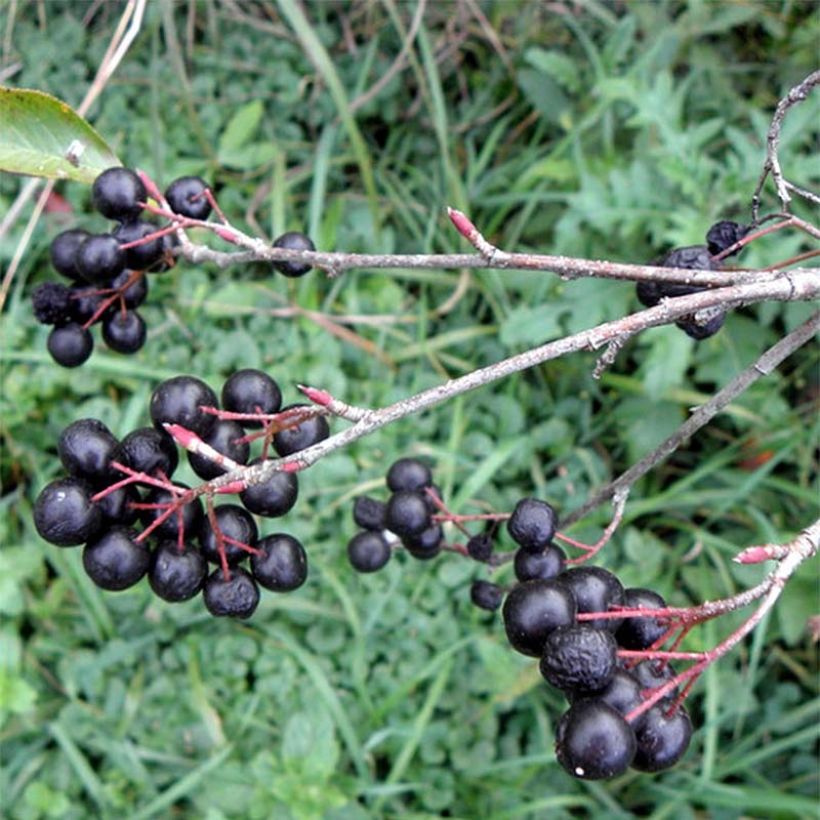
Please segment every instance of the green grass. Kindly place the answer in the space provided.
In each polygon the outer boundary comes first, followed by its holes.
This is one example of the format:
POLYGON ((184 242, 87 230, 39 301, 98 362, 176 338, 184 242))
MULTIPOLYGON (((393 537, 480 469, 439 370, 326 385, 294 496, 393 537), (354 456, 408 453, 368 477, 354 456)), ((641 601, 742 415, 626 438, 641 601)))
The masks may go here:
MULTIPOLYGON (((37 537, 29 516, 36 493, 60 471, 55 445, 59 432, 77 417, 101 417, 118 436, 148 422, 147 400, 160 379, 194 373, 216 388, 237 367, 265 367, 295 402, 297 381, 319 385, 355 404, 380 406, 524 349, 637 308, 629 284, 558 280, 549 274, 493 271, 351 271, 332 282, 316 274, 288 281, 257 265, 223 271, 185 266, 150 280, 147 347, 128 359, 100 350, 77 372, 52 366, 27 297, 38 283, 51 279, 47 243, 68 224, 101 229, 83 185, 58 185, 75 214, 44 216, 13 282, 0 324, 2 387, 0 391, 0 813, 11 818, 166 817, 418 818, 707 817, 817 817, 817 656, 805 624, 818 606, 816 560, 803 567, 755 634, 701 678, 689 703, 697 729, 689 754, 673 771, 652 777, 631 772, 609 783, 579 783, 564 775, 552 753, 554 728, 565 703, 540 680, 535 663, 510 651, 499 620, 469 606, 469 582, 490 575, 453 555, 422 563, 399 554, 375 577, 355 575, 345 559, 353 498, 362 492, 382 496, 385 467, 403 454, 426 456, 454 510, 510 509, 521 495, 536 494, 567 512, 663 438, 703 401, 812 310, 808 305, 763 305, 736 311, 716 337, 696 345, 669 327, 633 339, 601 382, 593 381, 594 353, 560 359, 383 430, 322 461, 300 478, 300 502, 287 518, 266 526, 291 532, 308 547, 311 574, 304 588, 284 596, 267 593, 249 623, 213 622, 198 601, 172 607, 151 596, 145 584, 117 595, 98 591, 83 574, 80 552, 48 546, 37 537), (315 315, 280 316, 292 304, 315 315)), ((585 2, 574 6, 505 2, 462 4, 429 3, 406 64, 376 97, 354 111, 354 101, 388 71, 408 33, 415 4, 412 3, 148 4, 143 31, 89 116, 122 159, 166 184, 180 174, 201 174, 214 183, 223 211, 251 233, 308 229, 320 249, 427 253, 466 250, 444 214, 446 205, 462 208, 499 247, 631 261, 651 260, 673 245, 699 243, 716 218, 743 218, 760 170, 770 112, 784 91, 815 68, 820 19, 811 3, 585 2)), ((622 526, 600 560, 630 584, 655 587, 677 606, 731 594, 757 583, 765 567, 737 567, 730 559, 744 545, 789 539, 817 513, 817 351, 807 348, 757 384, 634 489, 622 526)), ((119 6, 82 3, 56 1, 7 6, 0 68, 21 61, 9 81, 78 103, 115 27, 119 6)), ((817 93, 786 122, 783 153, 789 173, 806 188, 817 189, 817 93)), ((770 264, 808 248, 805 236, 777 234, 747 250, 743 265, 770 264)), ((695 631, 690 647, 712 646, 740 623, 741 612, 695 631)), ((572 527, 573 536, 595 540, 609 517, 605 507, 572 527)), ((5 270, 23 230, 21 219, 0 242, 0 269, 5 270)), ((21 180, 0 176, 0 214, 9 210, 21 180)), ((510 584, 507 566, 494 577, 510 584)))

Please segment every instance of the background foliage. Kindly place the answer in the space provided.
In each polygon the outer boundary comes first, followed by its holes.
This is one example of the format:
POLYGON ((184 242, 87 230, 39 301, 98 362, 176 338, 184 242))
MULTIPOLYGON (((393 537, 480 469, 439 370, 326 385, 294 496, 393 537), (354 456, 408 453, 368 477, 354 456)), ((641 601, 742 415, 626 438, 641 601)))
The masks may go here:
MULTIPOLYGON (((26 298, 34 285, 49 278, 48 242, 69 224, 100 230, 84 185, 57 188, 73 212, 46 214, 14 282, 2 321, 0 584, 0 800, 8 817, 167 816, 292 818, 614 816, 806 817, 817 815, 817 666, 805 620, 817 608, 816 562, 805 567, 753 638, 703 677, 691 702, 698 731, 685 761, 662 777, 629 774, 609 784, 574 783, 555 763, 551 740, 562 700, 542 683, 534 664, 509 651, 499 622, 468 605, 468 581, 485 573, 453 556, 422 564, 400 555, 377 577, 358 577, 345 563, 352 497, 381 492, 384 466, 402 454, 427 456, 453 510, 508 509, 524 494, 538 494, 566 512, 675 428, 688 412, 809 312, 807 305, 764 305, 735 312, 718 336, 696 345, 674 328, 655 328, 632 342, 600 384, 591 379, 592 353, 559 360, 379 433, 322 462, 304 475, 299 505, 281 525, 308 546, 312 572, 305 588, 286 596, 267 595, 250 623, 212 622, 199 602, 166 606, 141 587, 103 595, 82 575, 79 552, 46 546, 29 521, 32 498, 60 470, 54 444, 61 429, 76 418, 95 415, 120 435, 147 422, 147 399, 160 378, 195 373, 216 388, 237 367, 265 367, 295 400, 294 382, 320 385, 356 404, 381 405, 526 347, 622 315, 637 305, 630 285, 512 272, 354 271, 333 282, 317 274, 288 282, 260 266, 221 272, 185 267, 151 281, 148 345, 128 359, 99 349, 79 372, 53 367, 26 298)), ((814 2, 429 3, 407 67, 363 106, 355 102, 391 67, 417 6, 383 2, 310 3, 281 2, 149 3, 142 35, 88 117, 127 165, 142 167, 162 183, 191 172, 212 180, 225 213, 260 236, 304 228, 323 250, 421 252, 464 249, 442 212, 446 204, 462 208, 498 246, 633 261, 652 259, 672 245, 698 243, 718 217, 743 217, 761 167, 765 132, 776 100, 814 67, 820 22, 814 2)), ((733 566, 729 558, 744 545, 790 538, 817 510, 817 352, 806 350, 762 381, 635 490, 623 525, 601 560, 628 584, 654 586, 679 606, 733 593, 759 580, 763 569, 733 566)), ((122 4, 51 1, 1 6, 2 65, 13 85, 41 89, 77 105, 106 48, 122 4)), ((791 179, 819 188, 817 95, 787 120, 783 153, 791 179)), ((743 264, 765 265, 805 249, 801 235, 779 235, 748 250, 743 264)), ((690 649, 711 646, 733 626, 731 616, 692 635, 690 649)), ((605 508, 572 530, 593 538, 608 518, 605 508)), ((0 214, 11 204, 21 181, 1 177, 0 214)), ((0 265, 8 265, 23 223, 0 243, 0 265)))

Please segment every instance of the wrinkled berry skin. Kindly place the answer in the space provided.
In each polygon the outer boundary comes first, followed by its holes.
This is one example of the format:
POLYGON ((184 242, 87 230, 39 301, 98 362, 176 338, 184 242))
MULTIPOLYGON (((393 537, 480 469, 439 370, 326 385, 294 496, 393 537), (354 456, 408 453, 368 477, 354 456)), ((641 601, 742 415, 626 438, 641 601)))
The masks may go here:
POLYGON ((562 717, 557 727, 555 749, 558 762, 572 776, 586 780, 596 780, 612 778, 625 772, 634 759, 637 747, 635 734, 622 715, 605 703, 596 701, 584 701, 573 705, 562 717))
MULTIPOLYGON (((710 227, 706 235, 706 241, 709 252, 713 255, 719 255, 747 235, 751 229, 752 225, 744 225, 728 220, 721 220, 710 227)), ((742 248, 740 248, 722 258, 729 258, 739 253, 742 248)))
POLYGON ((510 535, 517 544, 524 549, 532 551, 541 551, 551 542, 556 530, 557 518, 554 508, 546 502, 532 498, 526 498, 519 500, 507 522, 507 528, 510 535))
POLYGON ((240 567, 231 567, 229 579, 224 578, 221 568, 215 569, 206 580, 203 590, 203 598, 207 609, 214 617, 233 617, 241 619, 249 618, 257 608, 260 597, 258 585, 251 575, 240 567))
POLYGON ((541 675, 555 687, 564 691, 572 690, 577 693, 592 693, 609 685, 617 668, 617 645, 611 632, 579 624, 558 627, 549 634, 544 644, 540 667, 541 675))
POLYGON ((32 305, 35 317, 40 323, 48 325, 58 325, 67 323, 72 318, 70 290, 67 286, 54 282, 46 282, 39 285, 32 294, 32 305))

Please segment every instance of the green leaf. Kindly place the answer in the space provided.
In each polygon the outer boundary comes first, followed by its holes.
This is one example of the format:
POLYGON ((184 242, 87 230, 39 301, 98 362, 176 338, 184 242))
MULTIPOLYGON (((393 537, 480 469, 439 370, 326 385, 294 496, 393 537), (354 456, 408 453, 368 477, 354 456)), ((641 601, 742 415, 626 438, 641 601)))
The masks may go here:
POLYGON ((555 303, 548 303, 533 307, 520 307, 513 309, 503 321, 500 328, 500 336, 502 343, 506 346, 542 344, 561 335, 562 329, 558 320, 567 308, 555 303))
POLYGON ((65 103, 50 95, 39 91, 0 87, 0 170, 8 172, 55 179, 70 179, 90 184, 102 170, 121 164, 116 155, 92 126, 65 103))
POLYGON ((261 100, 255 100, 238 109, 229 120, 219 140, 218 153, 218 158, 221 164, 235 165, 243 153, 241 149, 247 144, 257 131, 264 112, 264 108, 261 100))
POLYGON ((291 716, 285 726, 282 744, 282 758, 288 768, 294 773, 298 772, 308 780, 315 783, 327 780, 335 771, 339 755, 339 746, 336 740, 332 718, 320 707, 313 712, 298 712, 291 716))
POLYGON ((648 331, 647 338, 651 338, 651 349, 642 367, 642 380, 647 396, 656 401, 661 399, 671 388, 680 386, 684 381, 684 377, 689 364, 693 343, 685 334, 675 327, 665 326, 648 331))

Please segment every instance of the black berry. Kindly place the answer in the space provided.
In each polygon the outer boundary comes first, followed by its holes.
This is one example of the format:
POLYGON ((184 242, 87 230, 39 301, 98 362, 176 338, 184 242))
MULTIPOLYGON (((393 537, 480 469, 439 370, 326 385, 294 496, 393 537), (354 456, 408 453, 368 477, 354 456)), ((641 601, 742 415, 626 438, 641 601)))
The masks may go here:
POLYGON ((99 508, 107 525, 116 524, 124 526, 132 526, 138 519, 138 510, 134 505, 141 502, 141 497, 138 490, 133 484, 129 484, 107 493, 95 503, 99 508))
MULTIPOLYGON (((315 251, 315 244, 305 235, 298 232, 288 232, 278 237, 273 243, 272 247, 303 251, 315 251)), ((280 261, 272 263, 275 270, 290 278, 301 277, 310 271, 312 266, 308 264, 294 261, 280 261)))
MULTIPOLYGON (((189 502, 174 510, 168 515, 151 531, 150 535, 155 538, 177 540, 180 536, 180 530, 184 539, 193 539, 200 530, 203 518, 203 512, 202 503, 199 498, 195 498, 189 502)), ((174 501, 180 497, 162 488, 153 487, 146 496, 143 503, 152 506, 148 508, 140 509, 140 519, 143 525, 147 528, 166 513, 171 508, 174 501)), ((186 484, 177 484, 176 486, 184 490, 189 489, 186 484)))
POLYGON ((105 590, 114 591, 123 590, 136 584, 147 572, 151 559, 150 551, 144 542, 137 540, 138 532, 132 528, 120 527, 113 527, 95 540, 87 543, 83 551, 83 565, 87 574, 96 585, 105 590))
POLYGON ((102 318, 102 337, 107 346, 113 351, 125 354, 131 354, 137 352, 145 343, 147 331, 145 322, 136 310, 116 310, 102 318))
POLYGON ((155 594, 164 600, 171 602, 181 602, 194 597, 203 587, 207 572, 207 564, 199 550, 184 542, 181 550, 175 540, 167 540, 161 542, 153 553, 148 574, 148 581, 155 594))
POLYGON ((386 477, 386 484, 393 493, 401 490, 421 490, 432 485, 432 474, 428 466, 419 460, 410 458, 402 458, 393 463, 388 470, 386 477))
MULTIPOLYGON (((209 432, 203 439, 206 444, 238 464, 246 464, 250 450, 250 443, 244 439, 244 430, 237 422, 226 420, 217 420, 209 432)), ((200 453, 188 452, 188 460, 195 473, 204 480, 210 480, 224 473, 226 469, 217 462, 200 453)))
POLYGON ((591 693, 604 688, 609 684, 617 668, 617 645, 612 634, 608 631, 581 624, 566 626, 559 626, 548 635, 545 642, 539 667, 543 677, 556 688, 577 693, 591 693))
POLYGON ((637 750, 631 767, 646 772, 657 772, 671 767, 682 757, 689 745, 693 729, 691 721, 685 708, 680 705, 671 716, 666 711, 666 707, 657 705, 646 711, 644 721, 636 730, 637 750))
MULTIPOLYGON (((658 620, 651 617, 626 617, 616 631, 616 640, 621 647, 634 650, 641 650, 649 647, 663 636, 667 630, 667 626, 658 620)), ((658 594, 651 590, 640 588, 629 588, 624 591, 624 598, 623 605, 629 609, 643 608, 650 609, 662 609, 666 607, 664 599, 658 594)))
MULTIPOLYGON (((743 225, 733 221, 721 220, 710 227, 706 235, 706 242, 710 254, 717 256, 743 238, 751 229, 751 225, 743 225)), ((725 258, 733 256, 740 252, 742 248, 727 254, 725 258)))
POLYGON ((178 464, 178 452, 174 441, 165 431, 150 427, 144 427, 133 431, 124 437, 121 443, 121 449, 124 461, 134 470, 153 476, 160 473, 167 478, 171 477, 178 464))
POLYGON ((514 570, 516 577, 519 581, 538 579, 548 580, 556 577, 564 571, 566 563, 566 553, 559 547, 551 543, 539 552, 522 549, 516 551, 514 558, 514 570))
POLYGON ((441 545, 443 537, 443 531, 441 525, 437 523, 433 523, 419 533, 411 535, 406 535, 401 538, 402 544, 409 553, 415 558, 422 560, 428 560, 434 558, 441 550, 441 545))
POLYGON ((484 580, 476 580, 471 584, 470 593, 471 602, 478 607, 490 611, 496 611, 501 605, 503 597, 503 590, 500 586, 484 580))
MULTIPOLYGON (((282 396, 279 386, 272 378, 262 371, 254 369, 242 369, 232 374, 225 382, 222 389, 222 404, 224 409, 236 413, 252 414, 254 413, 271 414, 278 412, 281 406, 282 396)), ((262 427, 261 422, 250 420, 238 420, 243 427, 262 427)))
POLYGON ((73 322, 65 325, 53 328, 49 334, 47 341, 47 348, 54 361, 64 367, 76 367, 84 363, 90 356, 93 350, 94 343, 91 333, 80 325, 73 322))
POLYGON ((466 547, 468 554, 474 560, 482 562, 486 562, 492 554, 493 550, 493 540, 490 533, 480 533, 472 536, 467 540, 466 547))
MULTIPOLYGON (((558 577, 571 591, 578 605, 578 613, 607 612, 611 606, 621 606, 624 600, 624 589, 614 574, 600 567, 584 566, 567 570, 558 577)), ((586 625, 615 632, 622 622, 620 618, 597 618, 592 620, 584 621, 586 625)))
POLYGON ((534 498, 524 498, 519 501, 507 522, 507 529, 514 541, 526 550, 541 551, 551 542, 556 530, 556 513, 552 506, 545 502, 534 498))
POLYGON ((362 573, 376 572, 386 565, 391 556, 391 549, 384 537, 378 532, 366 530, 358 533, 348 542, 347 547, 348 558, 353 568, 362 573))
POLYGON ((240 567, 231 567, 228 578, 225 577, 221 568, 215 569, 207 579, 203 589, 203 597, 206 607, 211 614, 217 617, 234 617, 244 619, 250 617, 258 606, 260 595, 257 583, 250 574, 240 567))
MULTIPOLYGON (((255 514, 268 517, 276 517, 284 515, 295 505, 298 495, 298 480, 295 473, 280 471, 275 472, 265 481, 248 487, 240 493, 240 499, 247 510, 255 514)), ((260 463, 261 459, 255 459, 252 464, 260 463)))
POLYGON ((503 606, 502 612, 507 638, 515 650, 523 654, 537 657, 541 655, 547 638, 551 632, 560 626, 566 626, 574 623, 577 607, 574 599, 568 589, 556 580, 531 580, 516 585, 507 596, 503 606))
POLYGON ((44 540, 61 547, 75 546, 84 543, 96 535, 102 523, 102 515, 98 506, 91 502, 92 491, 89 485, 81 479, 73 478, 63 478, 50 482, 39 494, 33 507, 33 519, 37 531, 44 540))
POLYGON ((84 280, 92 284, 99 285, 106 285, 125 268, 126 261, 125 252, 121 249, 117 238, 110 234, 90 235, 84 240, 77 251, 76 262, 77 269, 84 280))
POLYGON ((97 176, 92 187, 92 198, 95 209, 108 218, 119 221, 129 221, 140 214, 142 210, 142 205, 147 199, 147 193, 144 185, 135 172, 129 169, 120 167, 108 168, 97 176))
POLYGON ((111 281, 111 288, 118 290, 122 289, 120 294, 120 298, 125 307, 133 309, 139 307, 145 300, 149 291, 148 281, 145 275, 137 275, 133 270, 125 269, 116 277, 111 281), (133 281, 126 288, 125 285, 133 275, 133 281))
POLYGON ((73 280, 81 280, 82 278, 76 266, 77 251, 80 245, 90 236, 89 232, 81 229, 70 229, 59 234, 53 239, 50 248, 50 256, 53 267, 61 274, 73 280))
POLYGON ((204 193, 208 187, 204 180, 196 176, 185 176, 176 179, 169 185, 165 193, 165 198, 171 210, 175 213, 192 219, 203 220, 207 218, 211 211, 211 205, 204 193))
POLYGON ((124 477, 111 467, 111 462, 119 457, 119 443, 105 424, 97 419, 90 418, 77 420, 64 429, 59 437, 57 445, 58 454, 63 465, 70 474, 83 479, 92 484, 112 483, 116 477, 124 477))
POLYGON ((423 495, 416 491, 399 491, 392 494, 387 504, 385 512, 385 522, 388 529, 401 537, 419 535, 431 525, 431 516, 423 495))
POLYGON ((380 531, 386 528, 385 519, 386 506, 383 502, 368 496, 360 496, 355 499, 353 509, 353 519, 358 526, 366 530, 380 531))
POLYGON ((120 225, 113 231, 113 235, 121 246, 137 242, 141 243, 124 249, 125 259, 125 265, 130 269, 143 271, 152 270, 159 264, 164 252, 164 245, 162 236, 145 239, 158 231, 157 226, 146 221, 138 220, 120 225))
MULTIPOLYGON (((617 667, 612 678, 605 688, 591 693, 579 693, 571 690, 567 693, 572 703, 590 697, 607 704, 625 716, 642 703, 641 692, 641 686, 636 677, 626 670, 617 667)), ((642 723, 643 716, 641 716, 632 724, 635 729, 642 723)))
POLYGON ((562 717, 556 731, 556 756, 561 766, 570 774, 580 779, 593 780, 611 778, 623 773, 632 762, 636 752, 636 741, 635 734, 622 715, 605 703, 597 701, 584 701, 573 705, 562 717))
MULTIPOLYGON (((329 427, 325 416, 312 416, 296 424, 285 428, 276 433, 273 438, 273 446, 277 453, 283 457, 305 449, 329 437, 329 427)), ((295 404, 281 409, 284 411, 306 406, 301 404, 295 404)))
POLYGON ((718 308, 710 308, 700 312, 706 314, 704 318, 691 316, 676 321, 676 326, 692 338, 698 341, 708 338, 717 333, 722 327, 725 322, 726 316, 726 312, 718 308))
POLYGON ((303 546, 296 538, 284 533, 278 533, 264 537, 257 542, 256 547, 259 552, 251 555, 251 567, 252 573, 257 582, 268 589, 279 592, 294 590, 305 582, 308 572, 307 556, 303 546))
POLYGON ((47 282, 39 285, 32 294, 32 305, 35 317, 41 324, 54 325, 65 324, 72 318, 70 289, 64 285, 54 282, 47 282))
MULTIPOLYGON (((214 509, 217 528, 222 537, 227 563, 232 566, 250 557, 248 551, 239 546, 237 542, 249 547, 255 547, 258 536, 257 526, 251 515, 241 506, 233 504, 225 504, 214 509)), ((210 563, 221 564, 218 546, 219 538, 212 525, 209 517, 205 516, 202 520, 199 539, 204 556, 210 563)))
POLYGON ((201 407, 218 407, 217 396, 206 383, 195 377, 182 375, 170 378, 157 386, 150 399, 150 415, 155 427, 162 429, 164 423, 177 424, 202 437, 208 434, 215 423, 217 417, 202 411, 201 407))

